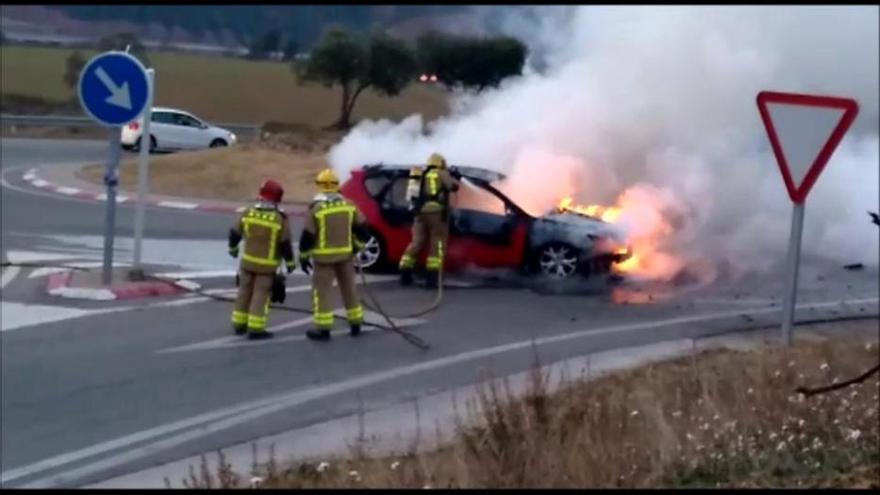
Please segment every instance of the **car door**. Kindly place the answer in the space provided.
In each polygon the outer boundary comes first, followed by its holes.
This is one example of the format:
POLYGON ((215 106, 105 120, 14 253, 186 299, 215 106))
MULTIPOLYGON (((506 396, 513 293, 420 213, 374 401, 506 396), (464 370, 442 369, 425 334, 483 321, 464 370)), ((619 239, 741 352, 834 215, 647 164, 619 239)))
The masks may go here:
POLYGON ((473 266, 487 268, 517 268, 523 263, 525 252, 525 238, 528 227, 527 220, 515 209, 510 207, 505 199, 482 187, 476 182, 470 182, 465 178, 460 189, 453 197, 450 219, 450 230, 447 251, 447 261, 452 269, 473 266))
POLYGON ((158 147, 162 149, 167 149, 171 150, 179 148, 181 144, 174 124, 174 119, 171 112, 163 111, 154 111, 151 115, 151 127, 150 131, 151 135, 155 137, 158 147))
POLYGON ((181 113, 174 113, 174 118, 176 126, 175 131, 178 135, 181 146, 181 149, 186 149, 191 150, 209 148, 208 134, 200 121, 189 115, 181 113))

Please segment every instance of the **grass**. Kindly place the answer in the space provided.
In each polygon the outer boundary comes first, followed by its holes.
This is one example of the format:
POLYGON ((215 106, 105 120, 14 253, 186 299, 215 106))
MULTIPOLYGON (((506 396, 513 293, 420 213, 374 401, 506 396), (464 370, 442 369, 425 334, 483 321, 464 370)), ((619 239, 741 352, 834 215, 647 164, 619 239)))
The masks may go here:
MULTIPOLYGON (((150 160, 150 193, 163 195, 236 201, 252 201, 263 179, 270 178, 280 181, 285 187, 285 202, 306 203, 315 195, 314 178, 318 172, 327 166, 325 155, 320 153, 291 153, 255 144, 243 144, 235 147, 152 156, 150 160)), ((123 161, 120 171, 120 184, 123 190, 137 191, 137 155, 130 155, 123 161)), ((97 164, 83 168, 79 173, 80 177, 100 185, 103 180, 103 165, 97 164)))
MULTIPOLYGON (((792 392, 799 385, 817 386, 854 376, 875 364, 879 358, 877 338, 872 336, 798 340, 792 349, 766 346, 749 352, 714 350, 601 377, 590 381, 570 380, 555 392, 549 392, 547 378, 535 371, 529 392, 517 398, 503 387, 483 387, 478 404, 472 404, 452 439, 427 452, 410 451, 390 456, 370 457, 357 450, 345 457, 287 463, 272 458, 266 465, 253 465, 251 474, 236 473, 221 456, 215 469, 206 460, 181 483, 190 487, 230 487, 256 485, 267 488, 451 488, 696 487, 845 487, 880 488, 880 423, 878 419, 879 376, 843 390, 807 398, 792 392)), ((831 324, 834 330, 876 331, 878 320, 831 324)))
MULTIPOLYGON (((182 108, 213 122, 260 124, 267 121, 291 122, 316 127, 330 124, 337 116, 341 90, 324 88, 317 85, 299 86, 288 64, 283 63, 165 52, 151 52, 149 56, 156 71, 156 105, 182 108)), ((5 46, 0 48, 0 83, 4 111, 13 102, 35 100, 44 106, 61 105, 74 97, 74 91, 67 88, 62 81, 66 58, 73 50, 64 48, 5 46)), ((354 113, 355 119, 370 118, 400 119, 414 113, 421 113, 427 118, 434 118, 447 112, 446 95, 439 90, 414 84, 397 98, 385 98, 368 91, 359 100, 354 113)), ((95 52, 82 52, 88 58, 95 52)))

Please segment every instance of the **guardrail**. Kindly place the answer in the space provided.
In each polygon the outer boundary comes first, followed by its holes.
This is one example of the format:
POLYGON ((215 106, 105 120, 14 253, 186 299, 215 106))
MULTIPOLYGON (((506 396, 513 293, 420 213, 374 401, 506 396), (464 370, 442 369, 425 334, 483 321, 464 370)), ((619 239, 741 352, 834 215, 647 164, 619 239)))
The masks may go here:
MULTIPOLYGON (((35 126, 42 127, 96 127, 100 125, 87 117, 83 116, 41 115, 14 115, 2 114, 0 117, 0 124, 5 125, 35 126)), ((211 123, 218 127, 224 128, 236 133, 257 133, 262 126, 250 124, 224 123, 211 123)))

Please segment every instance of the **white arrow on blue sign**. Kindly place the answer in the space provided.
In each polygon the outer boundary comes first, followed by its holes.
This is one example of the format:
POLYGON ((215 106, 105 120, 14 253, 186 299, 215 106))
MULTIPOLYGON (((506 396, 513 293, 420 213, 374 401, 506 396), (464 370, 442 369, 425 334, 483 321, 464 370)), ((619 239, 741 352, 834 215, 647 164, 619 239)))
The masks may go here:
POLYGON ((136 119, 143 111, 148 100, 149 86, 146 69, 137 58, 125 52, 112 51, 99 54, 92 58, 81 71, 78 87, 78 95, 83 109, 96 121, 106 126, 115 127, 126 124, 136 119))

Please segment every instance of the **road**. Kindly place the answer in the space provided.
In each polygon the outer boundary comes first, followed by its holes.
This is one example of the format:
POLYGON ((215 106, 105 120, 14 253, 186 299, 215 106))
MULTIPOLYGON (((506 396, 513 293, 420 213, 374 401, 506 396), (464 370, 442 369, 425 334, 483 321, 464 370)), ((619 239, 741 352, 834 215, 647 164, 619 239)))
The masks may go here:
MULTIPOLYGON (((545 295, 513 281, 473 281, 447 289, 441 308, 409 328, 432 345, 427 352, 415 349, 397 335, 374 328, 355 340, 341 327, 331 343, 313 343, 302 336, 309 323, 308 314, 274 310, 269 319, 278 336, 271 341, 249 342, 229 335, 229 304, 192 296, 165 297, 133 302, 76 302, 51 298, 44 293, 45 276, 31 269, 4 276, 2 350, 2 486, 81 486, 143 468, 348 415, 406 401, 441 390, 473 383, 486 371, 498 377, 528 369, 537 358, 544 364, 597 351, 671 339, 721 333, 751 323, 779 322, 780 270, 750 279, 703 289, 624 284, 614 288, 594 286, 566 295, 545 295)), ((34 165, 68 167, 102 160, 107 149, 100 142, 3 140, 2 247, 5 259, 66 257, 65 261, 97 260, 100 256, 103 205, 33 194, 24 187, 15 172, 34 165)), ((225 255, 224 237, 230 220, 229 215, 149 209, 145 258, 159 272, 186 272, 209 289, 231 294, 234 261, 225 255)), ((877 270, 847 271, 832 263, 805 258, 802 270, 799 317, 877 313, 877 270)), ((370 284, 387 310, 394 314, 430 304, 434 294, 423 290, 398 288, 394 282, 378 277, 370 284)), ((304 309, 309 307, 308 279, 297 274, 289 279, 288 305, 304 309)), ((133 209, 121 205, 118 234, 129 237, 133 209)), ((120 242, 117 256, 121 261, 131 258, 125 242, 120 242)))

